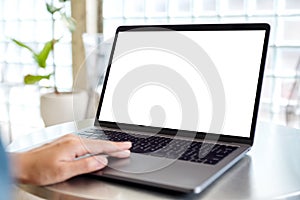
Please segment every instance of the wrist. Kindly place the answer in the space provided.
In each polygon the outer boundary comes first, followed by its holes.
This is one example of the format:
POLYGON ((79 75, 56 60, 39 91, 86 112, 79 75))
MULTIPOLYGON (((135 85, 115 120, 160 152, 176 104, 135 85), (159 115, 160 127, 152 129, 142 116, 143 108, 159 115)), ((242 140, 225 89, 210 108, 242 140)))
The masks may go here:
POLYGON ((27 165, 28 161, 28 159, 26 162, 26 157, 24 153, 11 153, 10 155, 11 169, 12 175, 17 182, 20 183, 24 184, 29 183, 29 177, 28 172, 29 174, 30 170, 27 165))

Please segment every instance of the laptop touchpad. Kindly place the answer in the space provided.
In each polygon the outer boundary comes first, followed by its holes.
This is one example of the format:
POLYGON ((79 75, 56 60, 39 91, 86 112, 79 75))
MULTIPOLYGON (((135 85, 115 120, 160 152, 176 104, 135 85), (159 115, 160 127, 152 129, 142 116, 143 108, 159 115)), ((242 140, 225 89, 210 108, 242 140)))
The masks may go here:
POLYGON ((156 157, 147 155, 132 153, 131 154, 130 158, 120 159, 110 157, 109 159, 108 166, 109 167, 105 168, 104 173, 111 171, 112 169, 115 170, 122 172, 129 173, 136 173, 134 174, 143 173, 147 173, 159 170, 164 168, 174 163, 176 160, 166 158, 162 157, 156 157))

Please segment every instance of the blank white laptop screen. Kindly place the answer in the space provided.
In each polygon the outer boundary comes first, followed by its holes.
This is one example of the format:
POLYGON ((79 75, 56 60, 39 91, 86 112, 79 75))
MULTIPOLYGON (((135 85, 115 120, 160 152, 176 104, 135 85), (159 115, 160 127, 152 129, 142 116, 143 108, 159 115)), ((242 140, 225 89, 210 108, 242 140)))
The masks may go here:
MULTIPOLYGON (((123 55, 114 56, 112 61, 108 79, 99 117, 99 121, 115 122, 167 128, 203 132, 208 132, 214 114, 212 102, 212 96, 206 81, 202 74, 193 67, 191 63, 182 56, 177 54, 170 49, 148 48, 133 49, 133 50, 123 55), (169 70, 175 70, 186 81, 192 90, 198 106, 198 121, 197 130, 191 130, 195 128, 181 126, 183 108, 179 97, 166 84, 149 81, 135 87, 131 93, 130 98, 117 100, 126 102, 129 118, 120 120, 117 116, 117 111, 113 109, 113 99, 114 93, 119 82, 123 77, 142 66, 148 66, 153 65, 165 67, 169 70), (151 112, 157 108, 164 119, 160 120, 152 119, 151 112)), ((261 30, 245 30, 219 31, 177 31, 177 33, 184 35, 200 46, 206 53, 213 63, 221 79, 225 94, 225 98, 219 101, 225 101, 225 115, 223 125, 220 134, 246 137, 250 137, 250 132, 259 73, 260 68, 265 31, 261 30)), ((135 34, 135 37, 144 38, 146 32, 141 31, 137 32, 120 32, 116 43, 115 52, 120 48, 119 41, 125 39, 127 34, 135 34)), ((140 74, 145 80, 149 80, 148 73, 140 74)), ((168 32, 161 31, 154 34, 168 34, 168 32)), ((172 41, 177 45, 183 45, 178 41, 172 41)), ((168 74, 164 77, 168 80, 168 74)))

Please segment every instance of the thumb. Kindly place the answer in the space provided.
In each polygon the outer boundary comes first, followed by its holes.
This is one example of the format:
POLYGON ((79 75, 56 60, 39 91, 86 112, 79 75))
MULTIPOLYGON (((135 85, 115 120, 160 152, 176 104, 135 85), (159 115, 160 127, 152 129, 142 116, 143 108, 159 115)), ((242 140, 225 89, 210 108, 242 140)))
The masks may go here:
POLYGON ((77 175, 93 172, 99 170, 103 168, 107 165, 108 161, 106 157, 104 156, 90 156, 92 157, 88 157, 77 160, 72 161, 67 164, 69 165, 65 167, 68 169, 69 169, 66 175, 67 176, 66 179, 70 178, 77 175))

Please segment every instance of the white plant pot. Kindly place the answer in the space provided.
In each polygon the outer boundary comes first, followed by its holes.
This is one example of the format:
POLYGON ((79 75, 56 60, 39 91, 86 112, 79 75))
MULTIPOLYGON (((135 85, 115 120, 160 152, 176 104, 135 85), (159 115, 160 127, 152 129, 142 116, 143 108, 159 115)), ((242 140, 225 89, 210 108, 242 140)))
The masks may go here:
POLYGON ((85 119, 88 97, 87 92, 83 91, 76 92, 72 92, 55 94, 56 93, 49 93, 41 95, 40 101, 40 105, 41 115, 45 124, 45 126, 49 126, 61 123, 81 120, 85 119))

